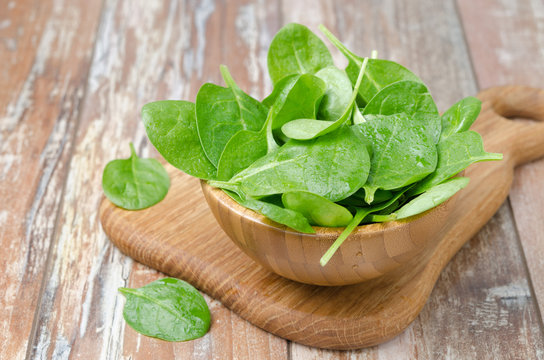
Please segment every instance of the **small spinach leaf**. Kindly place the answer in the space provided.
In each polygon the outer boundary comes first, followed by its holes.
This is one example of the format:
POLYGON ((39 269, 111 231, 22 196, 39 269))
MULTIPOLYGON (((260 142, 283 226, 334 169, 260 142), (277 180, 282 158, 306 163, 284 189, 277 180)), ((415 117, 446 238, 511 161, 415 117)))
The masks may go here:
POLYGON ((455 104, 442 115, 441 119, 442 125, 441 136, 441 140, 445 139, 453 134, 467 131, 476 119, 481 109, 481 101, 474 97, 468 97, 461 100, 455 104))
POLYGON ((293 210, 282 208, 281 206, 249 197, 245 195, 241 196, 235 192, 227 190, 222 190, 234 200, 241 205, 257 212, 276 222, 287 226, 297 231, 305 233, 315 233, 315 231, 308 222, 305 216, 298 212, 293 210))
POLYGON ((291 23, 284 26, 274 37, 270 45, 267 58, 269 74, 274 84, 286 76, 293 74, 314 74, 321 69, 334 64, 330 53, 323 41, 304 25, 291 23))
POLYGON ((120 207, 129 210, 140 210, 154 205, 162 200, 166 195, 170 186, 170 180, 168 174, 162 165, 155 159, 142 159, 137 156, 131 142, 131 158, 114 160, 108 163, 103 171, 102 184, 103 190, 106 196, 111 202, 120 207))
POLYGON ((239 189, 244 193, 250 196, 262 196, 283 193, 291 191, 307 191, 324 197, 332 201, 337 201, 350 195, 359 189, 366 181, 369 169, 369 156, 365 145, 353 131, 350 127, 343 127, 334 132, 318 138, 308 141, 291 140, 278 149, 261 158, 247 168, 240 172, 227 182, 209 181, 212 186, 234 190, 239 189))
POLYGON ((434 172, 421 181, 411 192, 412 195, 419 194, 452 177, 475 162, 483 161, 502 160, 502 154, 485 152, 483 148, 483 141, 480 135, 473 131, 464 131, 466 132, 456 133, 440 141, 438 145, 438 159, 437 166, 434 172))
POLYGON ((181 280, 173 278, 164 278, 153 282, 139 289, 125 288, 118 289, 127 299, 123 312, 124 319, 133 329, 142 334, 168 341, 185 341, 199 338, 206 334, 210 326, 210 312, 205 300, 201 294, 191 285, 181 280))
POLYGON ((357 95, 368 60, 368 58, 365 58, 363 65, 360 70, 356 84, 353 90, 352 96, 342 115, 336 121, 327 121, 308 119, 299 119, 291 121, 283 125, 282 130, 283 133, 290 138, 300 140, 307 140, 322 136, 337 129, 345 123, 350 117, 357 95))
POLYGON ((213 164, 209 161, 202 148, 198 135, 195 114, 195 106, 192 102, 166 100, 168 101, 159 101, 146 104, 142 109, 142 119, 147 135, 151 142, 163 157, 172 165, 186 173, 192 176, 203 179, 213 179, 216 175, 216 169, 213 164))
MULTIPOLYGON (((422 82, 419 78, 410 71, 398 63, 391 61, 379 59, 370 59, 366 70, 364 79, 359 91, 359 93, 364 103, 368 103, 381 89, 397 81, 409 80, 417 82, 422 82)), ((343 44, 327 29, 321 24, 320 29, 337 49, 340 50, 349 62, 346 71, 354 85, 356 82, 357 76, 363 63, 363 59, 352 52, 343 44)))
POLYGON ((352 85, 350 80, 344 70, 340 70, 334 66, 329 66, 318 71, 315 76, 323 80, 326 85, 326 90, 319 107, 317 118, 325 120, 335 120, 342 116, 347 106, 351 103, 352 89, 352 85))
POLYGON ((240 130, 260 131, 265 121, 268 111, 265 106, 242 91, 235 83, 226 67, 222 65, 221 70, 224 80, 228 87, 226 88, 209 83, 203 85, 198 92, 196 99, 196 115, 198 132, 203 149, 211 163, 217 167, 221 154, 228 141, 240 130))
POLYGON ((363 115, 372 114, 390 115, 404 113, 409 117, 411 122, 425 128, 429 134, 433 137, 435 145, 438 142, 441 130, 441 121, 439 113, 435 103, 431 95, 426 86, 421 83, 410 81, 399 81, 384 88, 377 94, 372 99, 364 109, 363 115))
POLYGON ((314 225, 332 227, 347 226, 353 217, 351 213, 345 208, 321 196, 307 192, 287 192, 282 195, 282 201, 285 208, 297 211, 302 214, 314 225))
POLYGON ((405 113, 386 116, 382 115, 366 115, 367 122, 351 126, 355 131, 360 131, 363 136, 370 140, 373 145, 373 153, 368 180, 363 187, 365 191, 365 201, 369 204, 373 202, 374 192, 378 189, 391 190, 406 186, 422 179, 434 171, 437 161, 436 147, 433 140, 428 134, 426 129, 419 124, 414 122, 405 113))

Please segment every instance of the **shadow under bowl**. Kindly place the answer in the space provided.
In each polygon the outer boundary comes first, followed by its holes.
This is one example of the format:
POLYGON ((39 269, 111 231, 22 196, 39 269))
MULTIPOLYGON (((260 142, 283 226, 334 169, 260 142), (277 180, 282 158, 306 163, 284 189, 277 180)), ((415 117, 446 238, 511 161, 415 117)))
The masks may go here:
POLYGON ((313 285, 336 286, 355 284, 379 277, 420 256, 432 251, 440 236, 456 197, 451 198, 442 204, 421 214, 402 220, 358 226, 344 242, 326 266, 322 267, 318 261, 345 228, 335 228, 314 226, 315 234, 300 233, 275 222, 256 212, 241 206, 220 189, 212 187, 205 182, 201 181, 202 190, 210 209, 223 230, 240 249, 260 265, 281 276, 300 282, 313 285))

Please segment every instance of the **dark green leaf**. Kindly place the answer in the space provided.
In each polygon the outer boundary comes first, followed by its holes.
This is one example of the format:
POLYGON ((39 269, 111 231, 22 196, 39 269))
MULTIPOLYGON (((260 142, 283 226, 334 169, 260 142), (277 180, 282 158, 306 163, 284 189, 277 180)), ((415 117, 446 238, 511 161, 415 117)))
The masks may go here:
POLYGON ((269 73, 273 83, 275 84, 286 76, 293 74, 314 74, 321 69, 328 66, 333 65, 332 57, 324 43, 310 30, 306 26, 294 23, 290 23, 281 28, 271 42, 267 60, 269 73))
POLYGON ((435 171, 419 183, 410 193, 414 195, 419 194, 452 177, 470 165, 476 162, 482 161, 501 160, 502 154, 484 152, 482 139, 479 134, 473 131, 466 131, 459 133, 455 133, 440 141, 438 145, 438 162, 435 171))
POLYGON ((282 195, 282 201, 285 208, 297 211, 302 214, 314 225, 332 227, 347 226, 353 217, 347 209, 321 196, 307 192, 287 192, 282 195))
POLYGON ((437 161, 436 147, 433 140, 429 135, 426 129, 419 124, 414 122, 405 113, 387 116, 381 115, 366 115, 367 121, 353 126, 356 131, 360 131, 364 137, 370 140, 373 145, 373 153, 368 181, 364 186, 366 202, 370 204, 373 200, 374 192, 378 189, 391 190, 406 186, 422 179, 434 171, 437 161))
POLYGON ((133 145, 130 144, 131 150, 131 154, 130 158, 126 159, 113 160, 107 164, 103 172, 102 183, 103 190, 106 196, 111 202, 120 207, 129 210, 140 210, 151 206, 161 201, 166 195, 170 186, 170 180, 168 174, 162 165, 156 159, 141 159, 136 154, 133 145))
POLYGON ((172 165, 186 173, 192 176, 203 179, 213 179, 216 175, 216 169, 213 164, 209 161, 202 148, 198 134, 195 115, 195 104, 185 101, 172 101, 160 101, 146 104, 142 109, 142 120, 148 136, 151 142, 163 157, 172 165))
POLYGON ((235 84, 226 67, 222 66, 221 71, 228 88, 221 87, 210 83, 204 84, 200 89, 196 98, 196 113, 198 132, 203 149, 211 163, 217 167, 222 152, 229 140, 240 130, 258 131, 262 129, 267 116, 268 110, 265 106, 245 93, 235 84))
POLYGON ((481 101, 474 97, 468 97, 461 100, 455 104, 442 115, 441 119, 442 125, 441 136, 441 140, 445 139, 453 134, 467 131, 476 119, 481 109, 481 101))
POLYGON ((315 233, 315 230, 311 227, 306 218, 300 213, 294 210, 286 209, 274 204, 249 197, 245 195, 243 197, 232 191, 224 190, 228 195, 241 205, 245 207, 258 212, 275 222, 285 225, 297 231, 305 233, 315 233))
POLYGON ((186 341, 201 337, 207 333, 210 325, 210 313, 207 305, 202 295, 191 285, 181 280, 172 278, 165 278, 153 282, 139 289, 123 288, 118 289, 127 299, 123 312, 124 319, 134 330, 145 335, 169 341, 186 341))

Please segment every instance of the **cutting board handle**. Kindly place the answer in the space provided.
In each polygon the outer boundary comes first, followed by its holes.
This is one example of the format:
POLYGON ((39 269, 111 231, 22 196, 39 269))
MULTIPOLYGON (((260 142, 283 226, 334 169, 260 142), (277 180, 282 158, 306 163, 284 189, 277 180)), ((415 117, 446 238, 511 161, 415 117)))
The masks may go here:
POLYGON ((501 119, 497 125, 503 138, 501 142, 508 145, 506 151, 513 161, 515 166, 530 162, 544 156, 544 90, 526 86, 501 86, 491 88, 484 91, 479 94, 479 98, 484 102, 483 106, 490 106, 490 110, 494 112, 501 119), (525 119, 524 121, 516 120, 517 119, 525 119))

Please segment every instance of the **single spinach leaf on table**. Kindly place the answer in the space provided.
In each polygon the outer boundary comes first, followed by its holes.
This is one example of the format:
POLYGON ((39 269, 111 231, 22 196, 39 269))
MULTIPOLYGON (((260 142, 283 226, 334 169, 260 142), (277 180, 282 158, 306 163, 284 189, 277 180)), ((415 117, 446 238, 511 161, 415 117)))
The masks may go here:
POLYGON ((102 184, 103 190, 106 196, 111 202, 120 207, 129 210, 140 210, 151 206, 161 201, 166 195, 170 186, 170 180, 168 174, 162 165, 155 159, 143 159, 138 157, 131 142, 131 158, 114 160, 108 163, 104 170, 102 178, 102 184))
POLYGON ((151 142, 163 157, 171 164, 177 168, 190 175, 202 179, 212 179, 216 177, 216 168, 208 159, 202 148, 198 134, 195 113, 195 106, 192 102, 167 100, 168 101, 159 101, 146 104, 142 109, 141 115, 146 132, 151 142))
MULTIPOLYGON (((408 80, 418 82, 422 82, 416 75, 401 65, 395 62, 381 59, 370 59, 364 76, 362 85, 359 89, 359 94, 364 103, 367 103, 382 89, 387 86, 398 81, 408 80)), ((325 27, 322 24, 319 28, 331 42, 348 60, 348 65, 345 71, 354 85, 356 82, 357 76, 363 63, 363 59, 352 52, 342 43, 325 27)))
POLYGON ((416 195, 424 192, 450 178, 457 174, 470 165, 476 162, 498 160, 502 159, 502 154, 485 152, 483 148, 483 141, 480 135, 472 130, 453 134, 439 142, 437 147, 438 151, 438 159, 437 166, 434 172, 421 181, 409 194, 416 195))
POLYGON ((395 203, 409 188, 408 186, 407 188, 400 191, 392 198, 386 202, 369 207, 358 207, 355 215, 350 222, 331 246, 325 253, 320 260, 321 266, 325 266, 335 253, 342 244, 353 231, 369 214, 383 210, 389 207, 395 203))
POLYGON ((273 83, 275 84, 286 76, 293 74, 314 74, 321 69, 329 66, 334 65, 332 57, 328 49, 321 39, 305 26, 300 24, 291 23, 284 26, 274 37, 269 48, 267 60, 269 73, 273 83))
POLYGON ((324 197, 332 201, 337 201, 350 195, 359 189, 366 181, 369 169, 369 156, 365 145, 353 131, 350 127, 343 127, 332 133, 309 141, 290 140, 281 147, 261 158, 247 168, 240 172, 227 182, 215 181, 209 181, 210 186, 233 190, 240 190, 247 195, 255 197, 277 194, 293 191, 307 191, 324 197))
POLYGON ((424 212, 441 204, 447 200, 468 184, 469 179, 465 177, 456 177, 433 187, 410 201, 390 215, 376 215, 372 216, 372 222, 380 222, 404 219, 424 212))
POLYGON ((142 334, 168 341, 185 341, 199 338, 206 334, 210 326, 210 312, 205 300, 201 294, 191 285, 181 280, 173 278, 163 278, 137 289, 127 288, 119 288, 120 292, 126 297, 126 303, 123 310, 123 316, 125 320, 133 329, 142 334))
POLYGON ((240 130, 246 130, 259 131, 264 124, 268 111, 267 107, 243 92, 235 83, 225 66, 221 66, 221 72, 228 87, 226 88, 209 83, 203 85, 198 92, 196 99, 196 115, 198 132, 203 149, 211 163, 217 167, 222 152, 229 140, 240 130))
POLYGON ((310 119, 297 119, 287 123, 282 126, 282 132, 290 138, 300 140, 307 140, 322 136, 337 129, 345 123, 350 117, 357 95, 368 60, 368 58, 365 58, 363 65, 360 70, 357 81, 354 88, 349 102, 345 108, 343 113, 339 118, 334 121, 326 121, 310 119))
POLYGON ((456 133, 467 131, 479 115, 481 108, 481 101, 474 97, 468 97, 461 100, 455 104, 444 113, 441 118, 442 127, 440 140, 443 140, 456 133))
POLYGON ((419 181, 434 171, 437 161, 437 153, 433 138, 429 135, 426 128, 415 122, 407 115, 402 113, 388 116, 382 115, 366 115, 367 121, 363 123, 351 126, 356 131, 360 131, 363 136, 371 140, 373 147, 373 153, 368 180, 363 187, 365 191, 365 201, 370 205, 374 200, 374 194, 377 189, 390 190, 397 189, 419 181))
POLYGON ((439 113, 435 103, 431 95, 426 86, 421 83, 410 81, 399 81, 384 88, 377 94, 372 99, 364 109, 363 115, 371 114, 390 115, 404 113, 409 117, 411 122, 423 127, 432 135, 435 145, 440 138, 441 128, 441 121, 439 113))
POLYGON ((305 216, 298 212, 290 209, 286 209, 275 204, 259 200, 243 195, 242 196, 235 192, 223 189, 223 191, 239 204, 245 207, 255 211, 280 224, 285 225, 297 231, 304 233, 315 233, 315 230, 311 226, 305 216))
POLYGON ((307 192, 299 191, 297 192, 287 192, 282 195, 282 201, 285 208, 297 211, 302 214, 314 225, 332 227, 347 226, 353 217, 351 213, 346 208, 318 195, 307 192))
POLYGON ((328 66, 318 71, 315 76, 323 80, 326 85, 325 93, 321 101, 317 115, 317 118, 325 120, 335 120, 342 116, 346 107, 351 103, 352 89, 352 85, 350 80, 344 70, 339 69, 334 66, 328 66))

